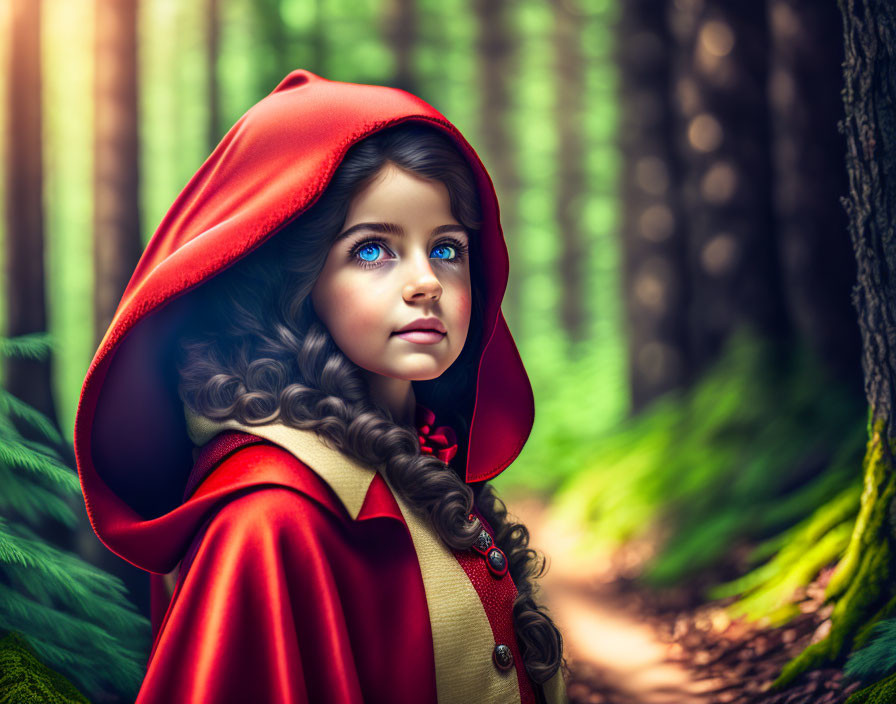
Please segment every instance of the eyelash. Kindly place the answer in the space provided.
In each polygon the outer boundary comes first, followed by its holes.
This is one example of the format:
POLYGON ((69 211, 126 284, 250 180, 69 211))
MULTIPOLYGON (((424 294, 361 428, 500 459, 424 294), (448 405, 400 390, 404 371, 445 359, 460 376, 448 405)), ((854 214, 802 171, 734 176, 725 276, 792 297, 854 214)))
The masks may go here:
MULTIPOLYGON (((370 237, 359 242, 351 249, 350 256, 357 264, 363 268, 376 268, 386 263, 382 260, 372 261, 367 261, 358 257, 358 253, 366 246, 371 244, 380 246, 387 250, 388 248, 383 240, 370 237)), ((456 250, 456 255, 454 259, 438 259, 448 264, 458 264, 465 260, 470 248, 465 244, 458 240, 453 238, 447 238, 441 240, 434 245, 432 250, 444 245, 452 246, 456 250)))

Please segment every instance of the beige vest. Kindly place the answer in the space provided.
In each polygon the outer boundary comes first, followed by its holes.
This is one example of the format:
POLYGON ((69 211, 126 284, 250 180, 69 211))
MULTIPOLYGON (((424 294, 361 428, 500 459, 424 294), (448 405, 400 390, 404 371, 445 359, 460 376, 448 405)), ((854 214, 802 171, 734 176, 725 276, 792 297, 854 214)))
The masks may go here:
MULTIPOLYGON (((515 668, 502 673, 493 665, 492 657, 495 641, 489 622, 477 592, 451 551, 438 537, 429 524, 409 508, 397 492, 392 491, 411 535, 421 570, 432 630, 437 694, 439 703, 507 704, 521 701, 515 668)), ((238 430, 262 437, 282 447, 311 468, 331 487, 353 519, 357 518, 376 472, 329 446, 313 431, 304 431, 278 423, 249 427, 236 421, 217 422, 195 414, 185 408, 188 432, 195 445, 202 446, 222 430, 238 430)), ((563 679, 559 671, 544 687, 549 704, 567 702, 563 679)))

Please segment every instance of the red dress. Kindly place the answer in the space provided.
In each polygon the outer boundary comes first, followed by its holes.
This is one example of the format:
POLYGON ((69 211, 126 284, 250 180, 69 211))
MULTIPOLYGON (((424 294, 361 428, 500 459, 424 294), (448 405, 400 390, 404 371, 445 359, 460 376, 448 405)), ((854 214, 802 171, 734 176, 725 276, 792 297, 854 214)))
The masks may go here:
MULTIPOLYGON (((363 702, 420 703, 458 700, 464 688, 479 701, 535 703, 535 690, 523 666, 512 623, 512 604, 517 592, 508 573, 488 567, 487 547, 452 554, 473 587, 483 609, 470 611, 447 638, 461 639, 437 679, 430 612, 415 546, 400 508, 382 475, 373 474, 357 515, 319 475, 287 450, 254 435, 224 431, 203 447, 190 483, 199 485, 185 505, 215 496, 214 508, 185 556, 170 606, 158 580, 154 586, 154 647, 137 704, 156 702, 363 702), (509 665, 494 654, 502 645, 510 651, 509 665), (479 613, 488 620, 478 630, 470 623, 479 613), (491 639, 481 643, 483 626, 491 639)), ((456 447, 446 446, 446 430, 421 422, 425 449, 447 458, 456 447)), ((431 588, 430 599, 440 598, 431 588)))

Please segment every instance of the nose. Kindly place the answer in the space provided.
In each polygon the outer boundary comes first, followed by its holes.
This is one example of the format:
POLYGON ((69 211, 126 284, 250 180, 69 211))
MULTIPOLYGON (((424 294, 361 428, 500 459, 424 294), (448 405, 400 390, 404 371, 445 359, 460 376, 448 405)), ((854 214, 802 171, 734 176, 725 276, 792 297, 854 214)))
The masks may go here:
POLYGON ((412 266, 408 280, 403 289, 403 297, 407 302, 428 301, 438 301, 442 293, 442 287, 431 266, 428 257, 418 257, 412 266))

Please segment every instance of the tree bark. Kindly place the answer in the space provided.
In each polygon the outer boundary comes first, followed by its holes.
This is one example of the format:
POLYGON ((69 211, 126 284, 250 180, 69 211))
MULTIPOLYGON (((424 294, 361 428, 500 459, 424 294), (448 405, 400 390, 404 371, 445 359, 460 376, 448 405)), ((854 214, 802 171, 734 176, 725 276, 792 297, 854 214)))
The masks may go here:
MULTIPOLYGON (((5 180, 6 184, 6 281, 5 300, 7 321, 5 334, 11 337, 48 330, 45 289, 42 142, 40 28, 41 0, 11 0, 10 47, 7 92, 8 131, 5 180)), ((11 393, 56 421, 52 390, 50 359, 40 360, 13 358, 6 360, 5 386, 11 393)))
POLYGON ((623 156, 621 181, 623 277, 629 357, 629 381, 632 412, 637 412, 655 398, 684 384, 688 378, 688 371, 686 246, 678 197, 679 168, 673 146, 674 119, 669 92, 671 41, 666 21, 666 0, 638 0, 622 4, 618 28, 617 63, 620 73, 621 116, 619 138, 623 156))
MULTIPOLYGON (((689 318, 689 344, 695 371, 700 371, 713 361, 732 332, 747 326, 764 337, 780 337, 787 333, 773 225, 767 82, 768 33, 765 3, 716 0, 691 0, 671 4, 670 25, 677 44, 674 66, 675 105, 678 113, 677 144, 682 166, 682 198, 687 236, 691 292, 689 318)), ((662 174, 648 171, 645 177, 656 183, 662 174)))
POLYGON ((826 639, 809 647, 783 670, 777 684, 783 687, 805 671, 839 659, 866 641, 873 624, 896 613, 896 597, 893 542, 896 481, 893 453, 896 446, 896 354, 893 346, 896 339, 896 236, 892 227, 896 206, 896 6, 886 0, 840 0, 845 39, 843 131, 845 135, 849 193, 845 201, 849 222, 849 232, 859 272, 853 299, 860 328, 866 397, 870 408, 870 434, 864 464, 864 486, 859 514, 849 546, 828 586, 827 597, 835 602, 830 633, 826 639))
POLYGON ((395 73, 389 85, 417 94, 417 77, 415 68, 414 53, 418 38, 418 20, 416 0, 391 0, 386 15, 386 21, 385 36, 395 58, 395 73))
POLYGON ((510 116, 510 92, 509 78, 517 73, 514 69, 517 49, 512 35, 507 31, 510 8, 505 0, 475 0, 473 6, 478 32, 476 46, 480 64, 479 70, 482 111, 481 132, 484 149, 501 205, 501 220, 511 259, 510 274, 507 291, 502 308, 511 328, 519 330, 521 325, 520 294, 522 266, 519 257, 519 222, 517 216, 520 184, 509 122, 510 116))
POLYGON ((136 30, 137 0, 98 0, 95 7, 94 164, 94 328, 98 343, 106 331, 141 253, 142 245, 140 234, 136 30))
POLYGON ((772 120, 776 222, 783 276, 785 299, 797 333, 827 365, 834 376, 859 388, 860 339, 849 296, 856 279, 851 248, 845 233, 847 225, 846 213, 840 201, 847 191, 843 138, 836 130, 844 109, 840 95, 843 56, 841 15, 834 4, 807 0, 771 0, 769 9, 772 43, 769 91, 772 120))
POLYGON ((582 226, 582 212, 585 176, 584 169, 584 137, 582 133, 584 120, 584 64, 580 47, 583 16, 576 0, 554 0, 554 32, 553 36, 556 82, 555 111, 555 123, 558 134, 558 152, 556 190, 554 195, 556 219, 560 236, 559 277, 563 291, 560 297, 560 319, 568 340, 574 344, 586 340, 588 333, 588 299, 585 283, 585 263, 587 259, 587 247, 582 226))

